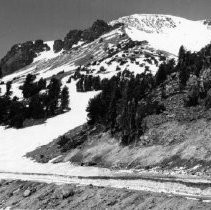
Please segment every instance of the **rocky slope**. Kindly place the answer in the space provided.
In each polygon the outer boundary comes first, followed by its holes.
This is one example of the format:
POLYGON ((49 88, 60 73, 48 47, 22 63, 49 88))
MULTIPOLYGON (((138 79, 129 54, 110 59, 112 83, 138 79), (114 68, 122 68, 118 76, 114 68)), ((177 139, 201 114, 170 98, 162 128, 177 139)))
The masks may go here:
POLYGON ((0 208, 21 209, 92 209, 138 209, 142 209, 146 210, 151 209, 158 209, 156 210, 169 209, 175 210, 190 209, 204 209, 202 210, 210 209, 210 204, 205 202, 200 201, 177 196, 170 196, 161 194, 129 190, 125 189, 118 190, 120 189, 89 186, 63 185, 58 186, 54 184, 48 184, 32 182, 16 181, 0 181, 0 208))

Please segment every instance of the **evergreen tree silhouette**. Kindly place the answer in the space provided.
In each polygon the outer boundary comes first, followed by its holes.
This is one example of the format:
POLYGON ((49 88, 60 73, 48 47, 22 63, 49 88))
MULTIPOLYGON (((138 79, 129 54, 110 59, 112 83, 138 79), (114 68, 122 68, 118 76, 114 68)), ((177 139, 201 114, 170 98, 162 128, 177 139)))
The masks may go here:
POLYGON ((69 92, 67 86, 64 86, 64 87, 61 92, 61 107, 62 111, 65 110, 67 110, 69 107, 69 92))

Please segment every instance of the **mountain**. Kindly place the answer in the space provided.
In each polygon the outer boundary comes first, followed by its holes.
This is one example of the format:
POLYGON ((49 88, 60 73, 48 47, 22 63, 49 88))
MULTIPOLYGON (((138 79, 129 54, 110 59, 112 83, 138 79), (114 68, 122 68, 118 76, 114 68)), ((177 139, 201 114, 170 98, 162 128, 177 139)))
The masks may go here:
MULTIPOLYGON (((99 94, 102 89, 90 87, 85 91, 85 82, 99 76, 101 80, 107 78, 102 85, 104 88, 105 96, 109 96, 110 101, 106 98, 102 103, 101 98, 97 97, 94 105, 101 111, 101 104, 104 109, 109 107, 111 111, 109 120, 124 124, 119 130, 123 127, 128 128, 129 123, 138 127, 134 120, 139 120, 140 130, 125 131, 123 136, 138 135, 138 140, 141 145, 137 152, 129 149, 129 153, 122 152, 122 146, 115 142, 113 155, 117 150, 123 161, 127 159, 126 166, 134 163, 129 159, 131 151, 139 163, 144 167, 153 166, 162 162, 165 168, 165 162, 171 164, 173 159, 177 156, 177 161, 186 164, 186 153, 193 159, 195 153, 187 153, 189 148, 193 141, 189 138, 186 145, 181 143, 185 137, 186 127, 181 128, 177 118, 184 120, 193 119, 204 111, 187 110, 183 106, 183 92, 179 93, 178 75, 183 70, 189 72, 184 77, 186 82, 192 73, 202 73, 210 64, 210 45, 197 54, 192 54, 183 50, 181 54, 183 58, 179 60, 177 56, 180 46, 184 45, 187 50, 197 51, 211 42, 211 30, 205 21, 193 21, 168 15, 139 15, 135 14, 106 23, 102 21, 97 21, 89 28, 85 30, 71 30, 65 37, 58 40, 45 42, 33 41, 15 45, 1 61, 0 66, 3 73, 0 84, 1 96, 7 93, 8 88, 11 84, 11 91, 6 97, 0 97, 6 100, 11 99, 9 106, 2 103, 1 107, 8 106, 7 114, 12 106, 20 106, 20 111, 28 110, 30 99, 22 97, 23 84, 28 74, 35 75, 33 82, 38 82, 41 78, 46 79, 47 87, 52 87, 51 78, 60 80, 62 87, 67 86, 70 94, 70 109, 64 113, 39 121, 34 124, 27 122, 34 119, 28 119, 26 114, 27 123, 25 127, 21 129, 7 128, 0 126, 0 171, 39 173, 66 174, 71 175, 68 162, 55 165, 50 162, 46 165, 41 165, 23 157, 26 153, 52 141, 70 130, 87 122, 87 107, 89 100, 99 94), (162 122, 171 122, 166 127, 162 125, 155 130, 149 130, 148 136, 142 136, 142 119, 147 115, 153 116, 147 120, 156 126, 160 118, 162 122), (119 109, 126 117, 122 120, 117 117, 114 109, 119 109), (161 81, 155 85, 156 75, 159 68, 161 81), (164 93, 167 88, 174 98, 164 93), (157 97, 162 103, 164 100, 164 105, 157 104, 157 97), (117 77, 109 82, 113 75, 119 75, 117 77), (151 100, 151 93, 157 96, 151 100), (206 64, 203 55, 207 55, 206 64), (120 80, 123 84, 123 89, 119 84, 120 80), (137 157, 137 153, 143 155, 143 157, 137 157), (145 162, 149 156, 153 158, 145 162), (176 91, 172 88, 175 83, 176 91), (173 72, 166 72, 172 68, 173 72), (150 155, 157 152, 157 156, 150 155), (174 127, 173 134, 170 129, 174 127), (121 91, 115 92, 115 88, 121 91), (166 134, 160 131, 166 130, 166 134), (15 144, 15 150, 11 149, 15 144), (184 151, 182 157, 180 151, 184 151), (129 154, 126 158, 123 154, 129 154), (193 62, 200 60, 197 64, 193 62), (182 64, 175 67, 177 63, 182 64), (76 86, 80 82, 80 87, 76 86), (163 113, 165 107, 167 111, 163 113)), ((208 143, 207 137, 203 145, 195 138, 194 142, 196 154, 202 155, 208 143)), ((34 107, 42 105, 37 95, 45 96, 49 88, 45 88, 32 99, 36 102, 34 107)), ((65 144, 76 136, 68 138, 63 137, 61 144, 65 144)), ((196 92, 192 91, 188 96, 198 98, 198 88, 196 92)), ((192 168, 201 161, 197 158, 197 161, 188 162, 192 168)), ((81 143, 80 134, 86 141, 86 135, 82 130, 77 139, 81 143)), ((194 131, 197 124, 192 126, 188 133, 194 131)), ((101 149, 113 147, 110 143, 110 147, 99 145, 101 149)), ((117 163, 120 158, 109 161, 117 163)), ((11 112, 9 116, 13 117, 15 112, 11 112)), ((39 158, 45 157, 44 151, 39 158)), ((207 164, 205 157, 202 164, 207 164)), ((21 113, 16 114, 22 119, 21 113)), ((101 139, 104 144, 104 134, 101 139)), ((101 150, 97 148, 93 153, 101 150)), ((106 149, 104 155, 109 154, 106 149)), ((209 70, 204 76, 209 75, 209 70)), ((199 84, 198 80, 193 84, 199 84)), ((210 151, 206 150, 208 156, 210 151)))
MULTIPOLYGON (((22 55, 19 50, 14 50, 14 46, 11 50, 2 60, 3 65, 1 67, 6 76, 12 71, 7 71, 7 69, 13 69, 14 74, 11 74, 3 78, 3 82, 14 79, 19 80, 28 74, 29 72, 34 73, 39 77, 48 78, 55 74, 60 73, 64 70, 65 76, 73 74, 75 69, 81 66, 85 67, 87 71, 93 74, 98 74, 104 77, 110 77, 120 71, 128 69, 137 73, 143 72, 147 69, 149 69, 155 74, 160 63, 167 58, 177 58, 169 53, 152 47, 150 43, 144 39, 140 41, 132 41, 125 31, 125 26, 121 24, 117 24, 109 29, 104 30, 104 25, 102 32, 96 32, 96 30, 101 31, 102 27, 96 27, 96 25, 93 30, 94 34, 98 34, 94 40, 92 41, 84 37, 84 33, 89 37, 87 33, 92 33, 91 29, 82 32, 70 31, 63 41, 64 45, 60 50, 55 52, 54 47, 54 41, 50 41, 43 44, 48 45, 48 49, 39 52, 33 51, 34 57, 31 63, 26 65, 22 68, 15 64, 20 63, 19 55, 22 55), (107 70, 104 72, 100 72, 100 68, 104 67, 107 70), (81 38, 79 39, 75 34, 80 34, 81 38), (70 50, 66 50, 67 46, 71 46, 70 50), (16 65, 16 69, 12 68, 16 65)), ((21 63, 25 63, 25 56, 21 56, 21 63)), ((25 43, 18 45, 21 47, 26 45, 25 43)), ((27 51, 24 48, 23 52, 27 51)))
POLYGON ((132 15, 120 18, 109 23, 99 20, 95 21, 90 28, 83 30, 71 30, 65 35, 63 39, 45 42, 41 40, 31 41, 14 45, 11 49, 0 62, 0 69, 4 76, 1 80, 1 94, 5 94, 7 82, 12 82, 12 95, 22 99, 22 92, 20 89, 26 77, 29 73, 35 75, 37 81, 43 78, 49 82, 52 77, 67 80, 67 78, 72 77, 76 74, 98 76, 102 79, 105 78, 110 78, 115 75, 126 70, 139 74, 145 72, 150 72, 155 75, 161 63, 166 62, 172 59, 177 60, 177 56, 180 46, 184 45, 187 50, 199 50, 211 41, 211 33, 207 21, 193 21, 182 18, 169 15, 141 14, 132 15))
MULTIPOLYGON (((54 41, 46 42, 50 46, 46 48, 45 44, 40 40, 14 45, 4 58, 1 60, 0 65, 3 75, 7 75, 21 69, 23 70, 29 67, 29 64, 31 64, 30 68, 35 65, 40 66, 45 65, 41 68, 58 69, 58 67, 67 66, 71 69, 73 69, 81 65, 87 65, 94 70, 99 70, 99 63, 105 67, 107 67, 106 61, 109 63, 109 69, 115 69, 118 65, 113 61, 119 56, 119 60, 126 60, 120 55, 122 50, 117 48, 121 45, 125 45, 128 40, 145 42, 145 46, 133 47, 132 51, 139 51, 139 47, 143 49, 146 53, 152 54, 155 58, 161 56, 161 52, 167 56, 173 56, 175 59, 178 54, 180 46, 182 45, 188 50, 195 51, 199 51, 201 48, 210 43, 211 31, 208 20, 198 21, 192 21, 184 18, 167 15, 145 14, 135 14, 130 16, 122 17, 107 24, 103 21, 98 20, 89 28, 85 30, 72 30, 62 39, 54 41), (48 60, 47 64, 42 62, 42 61, 48 60), (98 65, 91 65, 96 63, 97 61, 98 65), (53 63, 57 63, 54 67, 53 63)), ((125 65, 121 65, 121 69, 130 68, 136 69, 136 65, 127 64, 125 65)), ((155 74, 156 71, 156 67, 147 64, 155 74)), ((142 63, 141 56, 136 55, 135 57, 138 58, 137 62, 142 63)), ((127 59, 133 55, 127 53, 124 55, 127 59)))
POLYGON ((180 46, 183 45, 189 50, 198 51, 207 44, 210 43, 211 31, 209 25, 209 21, 194 21, 183 18, 170 15, 159 15, 143 14, 139 15, 138 13, 134 15, 128 16, 120 18, 111 22, 111 24, 124 23, 126 32, 132 40, 147 40, 154 47, 158 49, 167 51, 177 55, 180 46))

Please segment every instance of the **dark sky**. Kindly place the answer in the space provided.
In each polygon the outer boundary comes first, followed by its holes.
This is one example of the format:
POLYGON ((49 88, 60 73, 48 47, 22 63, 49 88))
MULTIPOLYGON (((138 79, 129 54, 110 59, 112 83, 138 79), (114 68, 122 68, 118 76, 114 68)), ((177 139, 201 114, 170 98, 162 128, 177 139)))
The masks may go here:
POLYGON ((29 40, 41 39, 46 40, 51 40, 59 38, 63 38, 66 33, 71 29, 76 29, 88 27, 97 19, 111 20, 119 17, 136 13, 155 13, 170 14, 184 17, 195 20, 209 18, 211 9, 211 0, 0 0, 0 57, 2 57, 13 44, 29 40))

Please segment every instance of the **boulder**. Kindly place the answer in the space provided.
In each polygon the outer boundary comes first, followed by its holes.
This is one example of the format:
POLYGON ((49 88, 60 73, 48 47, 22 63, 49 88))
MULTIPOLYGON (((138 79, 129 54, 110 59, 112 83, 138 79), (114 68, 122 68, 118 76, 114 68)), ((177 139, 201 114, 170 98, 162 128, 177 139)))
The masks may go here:
POLYGON ((23 196, 25 197, 29 197, 31 195, 31 191, 28 189, 24 191, 23 196))
POLYGON ((71 188, 63 188, 61 191, 62 199, 65 199, 74 195, 74 190, 71 188))
POLYGON ((73 188, 69 186, 62 186, 62 187, 56 190, 53 197, 56 198, 61 199, 65 199, 74 195, 75 193, 73 188))

